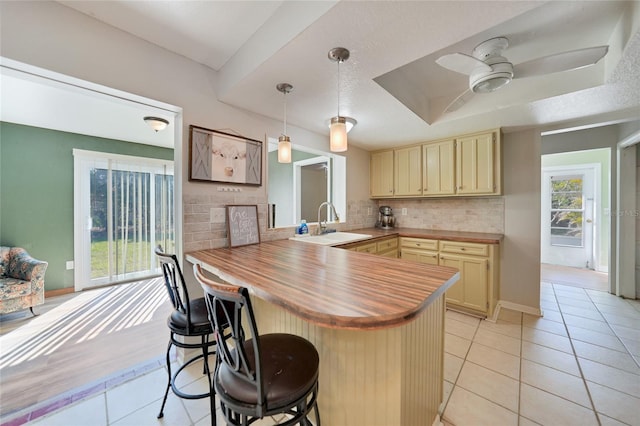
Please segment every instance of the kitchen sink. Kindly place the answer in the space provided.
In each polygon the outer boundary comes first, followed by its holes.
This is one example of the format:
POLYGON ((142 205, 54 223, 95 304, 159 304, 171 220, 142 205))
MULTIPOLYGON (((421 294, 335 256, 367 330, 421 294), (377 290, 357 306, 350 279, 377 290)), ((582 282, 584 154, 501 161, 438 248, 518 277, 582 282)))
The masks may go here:
POLYGON ((321 245, 332 246, 368 239, 372 237, 372 235, 344 232, 332 232, 334 233, 329 233, 318 235, 297 236, 289 238, 289 239, 297 241, 321 245))

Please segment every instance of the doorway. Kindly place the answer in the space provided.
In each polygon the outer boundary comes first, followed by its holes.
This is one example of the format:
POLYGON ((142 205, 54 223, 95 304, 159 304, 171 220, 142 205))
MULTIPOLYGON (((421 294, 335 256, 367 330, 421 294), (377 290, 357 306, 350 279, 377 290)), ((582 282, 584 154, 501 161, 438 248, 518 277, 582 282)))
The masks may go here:
POLYGON ((579 286, 606 291, 609 290, 608 278, 610 238, 610 148, 542 155, 541 191, 541 274, 543 281, 564 282, 579 286))
POLYGON ((75 262, 75 290, 79 291, 87 288, 154 276, 160 273, 154 253, 154 249, 158 243, 167 251, 173 253, 175 249, 174 182, 173 161, 130 156, 74 149, 74 196, 75 212, 74 217, 76 257, 75 262))

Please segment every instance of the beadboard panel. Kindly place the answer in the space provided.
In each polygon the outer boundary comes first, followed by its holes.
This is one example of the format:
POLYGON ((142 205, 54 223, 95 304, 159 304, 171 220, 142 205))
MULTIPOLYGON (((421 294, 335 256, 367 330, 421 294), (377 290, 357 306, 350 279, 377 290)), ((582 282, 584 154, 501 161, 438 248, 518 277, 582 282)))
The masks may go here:
POLYGON ((320 355, 319 406, 322 423, 329 425, 365 425, 369 426, 414 425, 431 424, 437 415, 438 407, 442 399, 444 331, 444 306, 443 297, 439 297, 413 321, 397 327, 364 331, 340 329, 321 327, 306 321, 272 304, 254 296, 252 300, 260 333, 287 332, 304 337, 313 343, 320 355))

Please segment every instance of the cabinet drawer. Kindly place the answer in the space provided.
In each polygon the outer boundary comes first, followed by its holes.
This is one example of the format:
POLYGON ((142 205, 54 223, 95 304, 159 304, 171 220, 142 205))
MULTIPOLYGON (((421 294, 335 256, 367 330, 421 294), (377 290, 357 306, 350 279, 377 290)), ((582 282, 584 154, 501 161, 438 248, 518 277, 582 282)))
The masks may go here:
POLYGON ((471 255, 480 256, 489 256, 489 246, 485 244, 462 242, 444 241, 440 241, 440 251, 444 253, 451 253, 471 255))
POLYGON ((392 238, 391 238, 377 242, 377 250, 378 252, 387 250, 392 248, 396 248, 398 244, 398 240, 396 237, 392 238))
POLYGON ((357 252, 376 253, 377 251, 376 246, 377 246, 375 242, 371 242, 373 243, 364 244, 355 248, 357 252))
POLYGON ((430 250, 438 250, 438 240, 423 239, 417 238, 411 238, 403 237, 401 243, 403 248, 412 248, 430 250))

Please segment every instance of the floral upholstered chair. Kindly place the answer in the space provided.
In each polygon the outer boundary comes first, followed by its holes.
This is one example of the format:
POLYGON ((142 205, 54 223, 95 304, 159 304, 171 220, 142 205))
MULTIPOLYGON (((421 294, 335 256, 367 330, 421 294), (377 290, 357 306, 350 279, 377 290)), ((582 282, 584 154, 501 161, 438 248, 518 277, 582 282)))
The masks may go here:
POLYGON ((7 313, 29 308, 34 315, 33 307, 40 304, 44 303, 44 277, 48 264, 47 262, 38 260, 33 258, 22 248, 0 246, 0 314, 7 313))

